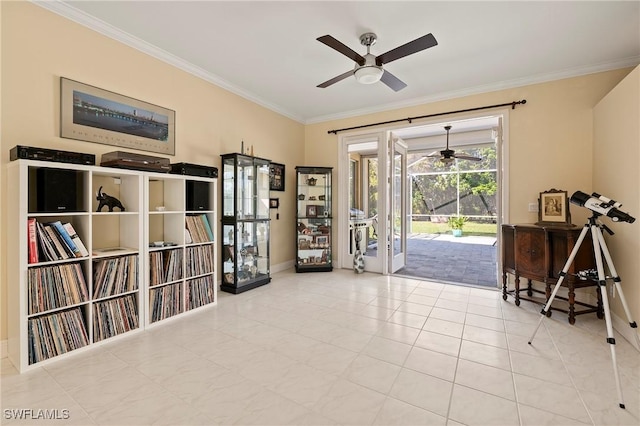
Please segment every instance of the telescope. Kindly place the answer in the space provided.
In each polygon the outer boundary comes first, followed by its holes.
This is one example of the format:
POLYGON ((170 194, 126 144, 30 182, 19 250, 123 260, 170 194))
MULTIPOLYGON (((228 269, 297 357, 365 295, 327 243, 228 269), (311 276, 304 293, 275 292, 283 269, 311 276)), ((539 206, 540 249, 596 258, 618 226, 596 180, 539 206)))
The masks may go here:
POLYGON ((619 209, 622 205, 621 203, 603 196, 595 192, 590 195, 580 191, 576 191, 570 198, 570 202, 589 209, 600 215, 604 215, 611 218, 612 221, 617 222, 624 222, 633 223, 635 218, 619 209))

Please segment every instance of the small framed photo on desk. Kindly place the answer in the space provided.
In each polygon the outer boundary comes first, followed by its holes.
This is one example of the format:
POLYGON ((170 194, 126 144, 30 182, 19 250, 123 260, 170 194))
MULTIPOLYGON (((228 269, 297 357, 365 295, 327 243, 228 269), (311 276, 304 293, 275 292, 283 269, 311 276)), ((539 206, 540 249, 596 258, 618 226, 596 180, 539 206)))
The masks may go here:
POLYGON ((569 207, 567 191, 551 189, 540 193, 539 201, 538 224, 548 224, 567 225, 571 224, 571 219, 569 207))

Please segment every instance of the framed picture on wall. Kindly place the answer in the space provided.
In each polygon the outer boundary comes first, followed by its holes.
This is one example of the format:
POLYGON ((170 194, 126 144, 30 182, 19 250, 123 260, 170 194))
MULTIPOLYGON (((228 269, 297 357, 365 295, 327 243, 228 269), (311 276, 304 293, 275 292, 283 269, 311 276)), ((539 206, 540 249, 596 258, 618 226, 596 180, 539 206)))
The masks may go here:
POLYGON ((539 201, 538 224, 571 224, 571 220, 568 199, 567 191, 551 189, 540 193, 539 201))
POLYGON ((65 78, 61 78, 60 109, 60 137, 171 155, 175 155, 175 111, 139 100, 65 78))
POLYGON ((285 164, 273 163, 273 161, 270 165, 270 190, 275 191, 285 191, 285 164))

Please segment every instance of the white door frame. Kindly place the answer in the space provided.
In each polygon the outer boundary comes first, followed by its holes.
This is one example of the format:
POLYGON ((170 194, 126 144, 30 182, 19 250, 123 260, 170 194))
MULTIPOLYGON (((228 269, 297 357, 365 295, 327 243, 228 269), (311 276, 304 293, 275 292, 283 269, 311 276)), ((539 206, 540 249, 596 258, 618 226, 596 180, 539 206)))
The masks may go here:
MULTIPOLYGON (((401 124, 389 125, 376 131, 366 130, 356 131, 339 135, 337 182, 339 189, 337 217, 338 249, 337 267, 346 268, 352 268, 354 258, 348 254, 349 240, 349 205, 348 201, 349 163, 348 144, 369 141, 374 136, 378 143, 379 164, 387 164, 388 158, 387 140, 386 135, 393 130, 402 129, 409 127, 492 116, 498 116, 500 125, 496 128, 497 170, 497 177, 500 189, 497 195, 498 212, 497 217, 497 252, 501 253, 502 244, 500 228, 502 223, 509 223, 510 219, 509 208, 509 126, 510 108, 506 107, 484 112, 480 111, 474 113, 452 114, 445 117, 436 117, 413 125, 401 124)), ((378 241, 388 241, 387 220, 378 220, 378 241)), ((388 167, 379 167, 379 182, 388 182, 388 167)), ((389 263, 386 259, 382 263, 381 268, 376 268, 371 272, 379 272, 385 275, 389 273, 389 263)), ((379 185, 379 200, 387 200, 388 185, 379 185)), ((378 211, 379 217, 387 217, 387 202, 379 202, 378 211)), ((501 278, 502 262, 501 256, 497 256, 496 277, 501 278)), ((501 285, 501 279, 497 279, 499 288, 501 285)))
POLYGON ((408 193, 407 154, 407 145, 402 139, 390 132, 389 133, 389 142, 388 146, 389 158, 388 166, 389 176, 389 219, 388 228, 389 242, 388 246, 389 268, 389 273, 394 273, 405 266, 406 262, 407 237, 408 231, 407 223, 408 207, 408 193), (394 224, 398 219, 400 222, 400 249, 398 254, 395 253, 395 242, 396 234, 394 228, 394 224), (396 153, 400 153, 400 169, 401 175, 399 180, 396 180, 396 153), (396 199, 396 191, 400 190, 400 199, 396 199), (399 206, 399 217, 396 217, 396 213, 399 206))
MULTIPOLYGON (((345 188, 338 192, 338 206, 336 223, 338 239, 337 254, 337 267, 349 269, 353 267, 353 256, 348 249, 351 243, 349 195, 349 155, 348 148, 350 144, 369 143, 377 143, 378 163, 378 218, 387 218, 387 207, 384 201, 387 197, 388 190, 386 185, 379 183, 387 181, 387 173, 383 165, 387 163, 387 144, 386 131, 368 132, 358 132, 340 135, 339 140, 337 181, 340 188, 345 188)), ((387 230, 386 225, 381 225, 384 220, 378 220, 378 243, 377 257, 365 256, 365 271, 388 274, 388 265, 386 252, 387 230)))

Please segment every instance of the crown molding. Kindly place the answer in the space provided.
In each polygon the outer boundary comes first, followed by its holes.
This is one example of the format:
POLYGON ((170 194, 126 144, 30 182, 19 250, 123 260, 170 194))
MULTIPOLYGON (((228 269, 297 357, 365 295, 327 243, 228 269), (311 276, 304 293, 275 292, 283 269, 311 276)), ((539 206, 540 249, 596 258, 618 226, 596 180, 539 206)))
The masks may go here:
POLYGON ((147 42, 123 31, 76 8, 59 0, 29 0, 34 4, 115 40, 204 80, 250 101, 302 124, 304 124, 304 118, 292 113, 280 106, 267 101, 225 80, 147 42))
POLYGON ((416 98, 394 103, 389 103, 368 108, 349 111, 306 119, 305 124, 315 124, 330 121, 344 119, 416 106, 474 95, 509 89, 564 79, 629 67, 637 66, 640 62, 640 55, 621 60, 584 67, 577 67, 551 73, 537 75, 478 86, 416 98))
POLYGON ((637 66, 640 62, 640 55, 617 61, 582 67, 576 67, 556 72, 532 76, 447 92, 391 103, 382 104, 372 107, 313 117, 303 117, 289 111, 281 106, 265 100, 213 74, 153 45, 112 26, 60 0, 30 0, 32 3, 142 52, 248 100, 302 124, 314 124, 383 112, 485 93, 547 82, 628 67, 637 66))

